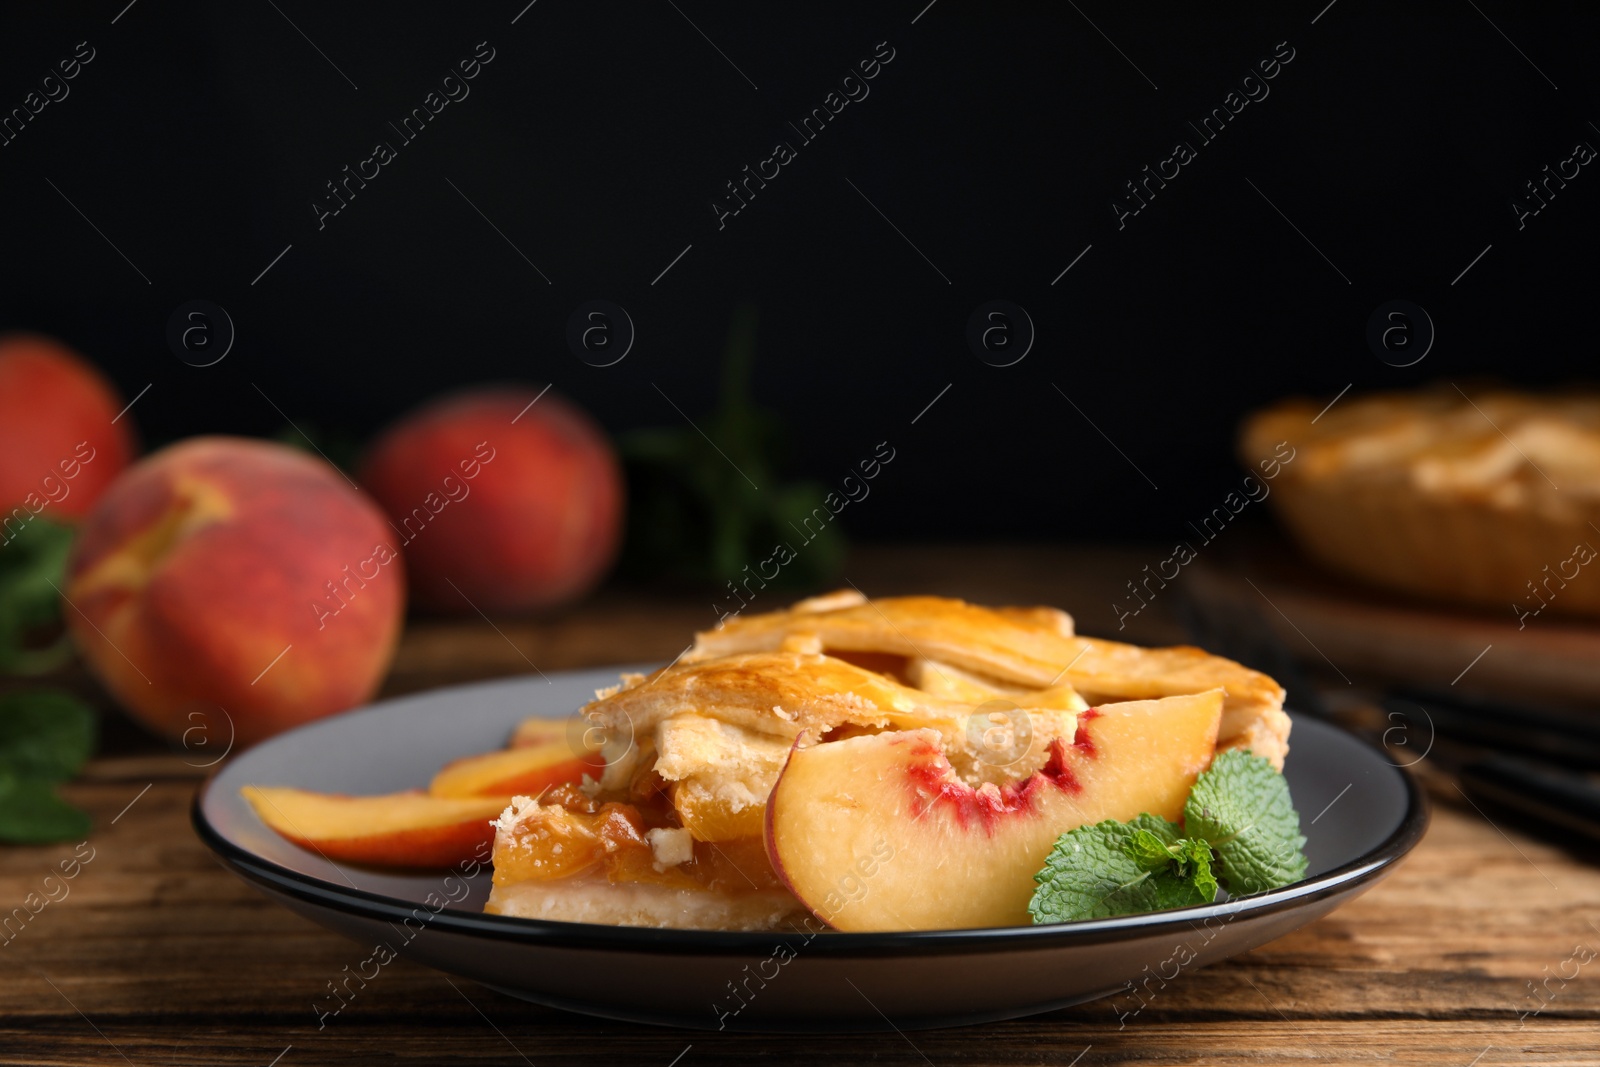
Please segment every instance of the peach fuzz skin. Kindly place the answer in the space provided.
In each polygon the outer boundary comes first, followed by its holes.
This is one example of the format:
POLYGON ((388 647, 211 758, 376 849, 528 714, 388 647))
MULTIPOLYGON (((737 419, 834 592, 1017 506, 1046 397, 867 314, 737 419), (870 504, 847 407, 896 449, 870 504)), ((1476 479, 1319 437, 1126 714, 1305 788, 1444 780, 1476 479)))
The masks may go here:
POLYGON ((374 796, 354 796, 316 793, 292 788, 247 786, 241 791, 263 822, 288 840, 332 860, 395 868, 444 868, 489 856, 495 832, 492 821, 512 798, 442 798, 416 792, 374 796))
POLYGON ((215 751, 227 743, 225 717, 239 743, 250 743, 291 727, 362 703, 370 697, 386 673, 398 639, 404 607, 404 566, 394 551, 395 535, 376 506, 326 463, 283 445, 239 438, 207 437, 183 441, 142 460, 114 485, 84 523, 68 565, 64 614, 93 671, 126 709, 149 728, 176 740, 198 725, 215 751))
POLYGON ((10 516, 18 506, 25 510, 14 517, 18 523, 29 512, 57 521, 72 521, 82 517, 130 461, 135 451, 131 413, 117 418, 126 403, 98 371, 69 348, 50 338, 27 334, 0 336, 0 510, 10 516))
POLYGON ((1144 812, 1177 819, 1196 778, 1212 760, 1222 709, 1222 689, 1197 694, 1103 705, 1081 715, 1073 744, 1053 741, 1049 763, 1022 782, 975 788, 957 779, 935 730, 888 732, 793 749, 766 807, 765 845, 774 870, 801 902, 834 928, 848 932, 1026 925, 1034 879, 1061 833, 1107 819, 1128 820, 1144 812))
POLYGON ((415 602, 444 612, 515 611, 552 607, 578 598, 597 584, 614 559, 620 540, 625 495, 619 465, 603 432, 582 411, 552 393, 511 387, 470 391, 423 407, 385 431, 364 457, 359 477, 402 533, 415 602))

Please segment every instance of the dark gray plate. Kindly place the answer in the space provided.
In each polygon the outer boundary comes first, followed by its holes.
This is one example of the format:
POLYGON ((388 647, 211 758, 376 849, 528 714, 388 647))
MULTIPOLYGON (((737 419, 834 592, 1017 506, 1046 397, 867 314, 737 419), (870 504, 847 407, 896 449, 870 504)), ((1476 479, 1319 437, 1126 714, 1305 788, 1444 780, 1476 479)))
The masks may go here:
POLYGON ((266 827, 238 794, 245 784, 281 785, 356 795, 421 787, 447 760, 500 747, 516 722, 531 714, 568 715, 618 674, 608 668, 455 687, 389 701, 297 729, 243 752, 211 779, 196 797, 192 820, 202 840, 236 873, 287 907, 362 944, 380 961, 390 951, 534 1002, 611 1018, 687 1027, 750 1030, 854 1030, 950 1026, 1024 1016, 1116 993, 1117 1012, 1136 1011, 1135 982, 1146 998, 1183 973, 1260 945, 1322 916, 1377 882, 1421 839, 1427 824, 1427 806, 1412 780, 1366 744, 1314 719, 1296 718, 1286 773, 1308 837, 1309 878, 1285 889, 1222 904, 1052 926, 883 934, 752 934, 631 928, 516 919, 480 913, 489 888, 487 873, 462 881, 446 873, 400 875, 330 862, 285 841, 266 827))

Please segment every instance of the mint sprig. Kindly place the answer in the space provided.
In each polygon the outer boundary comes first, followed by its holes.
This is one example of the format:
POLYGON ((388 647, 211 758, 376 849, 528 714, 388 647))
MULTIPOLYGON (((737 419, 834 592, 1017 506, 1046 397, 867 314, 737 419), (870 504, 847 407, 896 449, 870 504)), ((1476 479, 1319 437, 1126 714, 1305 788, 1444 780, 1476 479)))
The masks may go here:
MULTIPOLYGON (((625 464, 629 489, 627 528, 620 565, 622 572, 651 580, 664 576, 721 584, 761 570, 767 561, 777 568, 767 580, 792 587, 813 587, 835 577, 847 547, 840 524, 828 521, 829 514, 841 514, 850 502, 843 494, 812 480, 786 480, 781 477, 792 449, 781 420, 754 401, 751 384, 755 354, 757 317, 753 306, 738 308, 728 330, 717 408, 687 425, 668 411, 666 425, 636 429, 619 438, 619 452, 625 464)), ((743 601, 718 593, 727 600, 717 611, 738 610, 743 601)))
POLYGON ((1028 907, 1035 923, 1053 923, 1153 911, 1213 902, 1221 886, 1237 897, 1290 884, 1304 876, 1308 861, 1301 850, 1305 842, 1285 779, 1263 758, 1239 749, 1218 754, 1209 770, 1199 776, 1186 804, 1183 827, 1147 812, 1128 822, 1110 820, 1072 830, 1060 836, 1035 879, 1039 884, 1028 907))

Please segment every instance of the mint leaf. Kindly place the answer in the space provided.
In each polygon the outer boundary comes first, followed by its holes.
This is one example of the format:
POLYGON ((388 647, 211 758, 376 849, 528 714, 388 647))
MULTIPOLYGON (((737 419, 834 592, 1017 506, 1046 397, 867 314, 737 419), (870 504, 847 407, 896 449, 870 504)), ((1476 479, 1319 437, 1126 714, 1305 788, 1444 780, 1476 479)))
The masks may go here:
POLYGON ((46 649, 33 649, 39 631, 55 628, 60 620, 60 598, 58 589, 64 582, 66 560, 75 531, 38 516, 13 533, 0 536, 0 673, 41 673, 65 662, 71 655, 70 639, 64 636, 46 649))
POLYGON ((81 701, 63 692, 40 690, 13 693, 0 697, 0 773, 7 772, 23 778, 36 778, 47 782, 68 780, 79 771, 92 753, 95 736, 95 717, 91 709, 81 701))
POLYGON ((1035 880, 1040 884, 1028 906, 1035 923, 1061 922, 1143 912, 1210 902, 1215 898, 1216 880, 1210 874, 1210 849, 1203 843, 1182 839, 1178 825, 1145 813, 1125 824, 1110 820, 1091 826, 1080 827, 1060 836, 1035 880))
POLYGON ((6 694, 0 698, 0 841, 23 843, 44 843, 84 837, 90 825, 88 816, 62 801, 55 793, 55 783, 69 779, 79 771, 92 752, 95 738, 95 716, 87 705, 66 693, 46 690, 6 694))
POLYGON ((1186 864, 1192 884, 1196 893, 1202 898, 1202 902, 1210 902, 1215 900, 1219 889, 1218 881, 1211 869, 1214 859, 1211 847, 1204 839, 1186 839, 1180 843, 1185 853, 1177 857, 1180 862, 1186 864))
POLYGON ((1232 895, 1250 895, 1290 884, 1306 876, 1307 860, 1302 851, 1305 841, 1286 781, 1266 759, 1242 750, 1230 750, 1217 754, 1210 769, 1199 776, 1184 809, 1184 826, 1189 834, 1205 839, 1215 851, 1224 884, 1232 895))
POLYGON ((8 770, 0 770, 0 841, 23 844, 41 844, 86 837, 90 827, 90 819, 86 814, 62 801, 56 794, 53 783, 41 778, 20 776, 8 770))
POLYGON ((1114 824, 1125 828, 1131 838, 1146 835, 1155 839, 1164 845, 1174 845, 1183 839, 1182 828, 1178 825, 1158 816, 1146 813, 1124 823, 1114 824))
POLYGON ((1157 870, 1163 868, 1180 855, 1180 850, 1173 844, 1157 835, 1149 829, 1139 828, 1130 835, 1124 850, 1128 856, 1146 870, 1157 870))

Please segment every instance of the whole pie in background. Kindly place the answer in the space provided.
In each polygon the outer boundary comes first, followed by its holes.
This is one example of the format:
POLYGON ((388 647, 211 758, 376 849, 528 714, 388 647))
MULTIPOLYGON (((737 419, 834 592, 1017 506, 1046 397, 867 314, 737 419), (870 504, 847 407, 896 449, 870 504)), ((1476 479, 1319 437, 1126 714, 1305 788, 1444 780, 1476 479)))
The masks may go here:
POLYGON ((1444 601, 1519 613, 1600 617, 1600 565, 1594 565, 1600 543, 1600 394, 1542 395, 1502 390, 1469 390, 1447 385, 1414 392, 1390 392, 1343 400, 1324 411, 1322 402, 1292 398, 1251 415, 1241 428, 1240 455, 1250 465, 1285 441, 1295 450, 1272 485, 1275 510, 1306 554, 1336 571, 1388 589, 1444 601))

